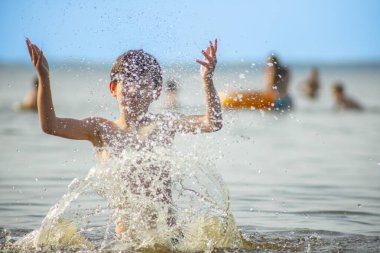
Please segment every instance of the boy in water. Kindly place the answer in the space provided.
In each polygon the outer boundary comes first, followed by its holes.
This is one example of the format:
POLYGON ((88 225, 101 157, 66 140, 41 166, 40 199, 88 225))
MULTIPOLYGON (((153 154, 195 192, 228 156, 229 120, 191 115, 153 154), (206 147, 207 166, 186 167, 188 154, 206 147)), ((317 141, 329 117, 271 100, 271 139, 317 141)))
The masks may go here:
MULTIPOLYGON (((45 133, 70 139, 90 141, 96 150, 98 158, 106 159, 120 155, 127 148, 133 148, 137 150, 150 149, 157 145, 169 145, 176 133, 201 133, 218 131, 222 126, 222 116, 220 102, 212 80, 216 62, 217 40, 210 42, 206 50, 201 51, 204 57, 203 61, 197 59, 196 62, 201 65, 201 78, 205 93, 206 105, 206 111, 204 115, 153 115, 148 112, 150 104, 159 97, 162 86, 162 75, 160 66, 155 58, 142 50, 130 50, 118 57, 112 66, 109 88, 111 95, 116 99, 119 109, 119 117, 113 121, 99 117, 91 117, 83 119, 62 118, 56 116, 50 88, 49 71, 48 63, 42 51, 27 38, 26 43, 32 63, 36 70, 39 82, 37 103, 41 127, 45 133)), ((119 236, 125 229, 123 223, 116 225, 116 232, 119 236)), ((171 200, 164 197, 160 201, 166 202, 171 200)), ((149 195, 157 193, 151 190, 149 195)), ((149 183, 144 186, 149 188, 149 183)))

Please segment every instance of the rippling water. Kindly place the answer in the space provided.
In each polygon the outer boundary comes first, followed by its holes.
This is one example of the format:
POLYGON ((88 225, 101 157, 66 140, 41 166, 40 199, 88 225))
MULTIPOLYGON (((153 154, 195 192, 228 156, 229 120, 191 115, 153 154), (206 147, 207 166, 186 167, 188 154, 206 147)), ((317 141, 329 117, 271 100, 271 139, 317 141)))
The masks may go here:
MULTIPOLYGON (((294 69, 292 87, 296 108, 293 112, 283 115, 261 112, 230 111, 224 113, 224 128, 215 134, 198 136, 178 136, 173 147, 182 152, 199 152, 208 154, 221 174, 230 193, 231 211, 244 237, 264 249, 281 252, 286 250, 320 252, 376 252, 380 246, 380 103, 378 98, 380 94, 380 68, 346 68, 321 69, 322 89, 320 98, 314 102, 307 101, 298 95, 297 84, 307 73, 305 68, 294 69), (346 83, 348 92, 365 106, 367 110, 363 112, 333 112, 329 84, 337 79, 346 83)), ((0 242, 17 239, 38 228, 51 206, 58 202, 73 178, 84 177, 95 162, 90 143, 62 139, 46 135, 40 130, 37 116, 33 113, 21 113, 13 110, 11 105, 20 100, 29 87, 33 75, 32 68, 2 65, 0 69, 0 183, 0 242)), ((57 114, 67 117, 83 117, 95 114, 110 118, 116 116, 116 105, 107 92, 108 68, 83 65, 78 66, 64 65, 59 67, 52 65, 52 88, 57 114)), ((165 76, 177 76, 181 84, 180 110, 186 113, 198 113, 203 110, 202 93, 196 67, 177 67, 176 72, 167 68, 165 76)), ((227 87, 259 88, 262 78, 261 70, 248 64, 239 66, 221 66, 215 77, 218 90, 227 87)), ((161 111, 161 101, 153 106, 153 111, 161 111)))

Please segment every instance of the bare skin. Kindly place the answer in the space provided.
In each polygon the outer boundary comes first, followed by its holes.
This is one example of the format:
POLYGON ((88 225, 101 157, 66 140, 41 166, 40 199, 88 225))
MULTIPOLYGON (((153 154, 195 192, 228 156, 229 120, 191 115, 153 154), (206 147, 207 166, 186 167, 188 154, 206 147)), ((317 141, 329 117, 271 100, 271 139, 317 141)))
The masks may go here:
MULTIPOLYGON (((154 93, 148 89, 148 86, 140 88, 138 91, 136 87, 126 87, 122 84, 117 84, 110 82, 109 89, 112 96, 116 98, 119 108, 119 117, 114 121, 99 117, 91 117, 83 119, 63 118, 56 116, 53 103, 50 86, 49 71, 49 65, 42 51, 28 39, 26 39, 27 47, 33 64, 37 73, 40 85, 38 92, 37 104, 41 127, 45 133, 65 138, 79 140, 89 140, 97 150, 115 145, 107 140, 106 135, 119 133, 124 135, 127 142, 141 141, 148 140, 162 122, 151 121, 143 117, 148 111, 149 105, 154 101, 154 93)), ((205 60, 196 60, 201 66, 201 78, 205 93, 206 107, 206 111, 204 115, 195 115, 183 116, 175 120, 171 125, 168 133, 173 136, 177 133, 203 133, 217 131, 222 127, 222 116, 219 98, 214 87, 212 78, 216 64, 217 39, 205 50, 201 50, 205 60)))
MULTIPOLYGON (((168 119, 159 115, 152 117, 148 115, 149 105, 160 95, 153 91, 149 83, 139 85, 109 82, 109 89, 112 96, 116 99, 119 109, 119 117, 113 121, 99 117, 91 117, 83 119, 64 118, 56 116, 50 87, 49 70, 49 65, 42 51, 28 39, 25 39, 32 63, 36 70, 39 82, 37 101, 38 111, 41 127, 45 133, 69 139, 90 141, 97 152, 97 156, 102 159, 107 159, 123 150, 126 146, 135 147, 147 146, 153 141, 165 144, 170 143, 176 133, 207 133, 219 130, 222 126, 222 117, 220 101, 214 86, 212 78, 217 62, 216 56, 217 48, 217 40, 210 42, 206 50, 202 50, 203 60, 196 59, 196 62, 201 65, 201 78, 205 94, 206 110, 203 115, 182 115, 173 119, 168 119), (111 149, 115 154, 110 154, 111 149), (162 139, 162 134, 166 138, 162 139)), ((118 224, 116 228, 117 234, 121 234, 125 229, 122 224, 118 224)))
POLYGON ((347 97, 343 91, 340 91, 333 87, 332 92, 335 99, 335 104, 336 102, 335 108, 338 110, 363 110, 363 107, 357 102, 351 98, 347 97))

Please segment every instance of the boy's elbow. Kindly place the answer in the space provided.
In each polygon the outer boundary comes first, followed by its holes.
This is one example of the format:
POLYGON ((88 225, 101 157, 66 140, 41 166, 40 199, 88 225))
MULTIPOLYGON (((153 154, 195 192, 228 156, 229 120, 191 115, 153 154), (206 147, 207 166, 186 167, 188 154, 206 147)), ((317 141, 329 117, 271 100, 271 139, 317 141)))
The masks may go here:
POLYGON ((219 122, 214 122, 207 127, 207 131, 205 132, 214 132, 219 131, 222 127, 223 125, 221 121, 217 121, 219 122))
POLYGON ((55 131, 56 132, 53 127, 49 124, 41 124, 41 128, 44 133, 51 135, 55 135, 55 131))
POLYGON ((213 126, 213 132, 214 132, 218 131, 222 129, 223 125, 221 121, 214 123, 213 126))
POLYGON ((47 134, 52 135, 54 134, 54 130, 52 128, 48 127, 41 126, 43 132, 47 134))

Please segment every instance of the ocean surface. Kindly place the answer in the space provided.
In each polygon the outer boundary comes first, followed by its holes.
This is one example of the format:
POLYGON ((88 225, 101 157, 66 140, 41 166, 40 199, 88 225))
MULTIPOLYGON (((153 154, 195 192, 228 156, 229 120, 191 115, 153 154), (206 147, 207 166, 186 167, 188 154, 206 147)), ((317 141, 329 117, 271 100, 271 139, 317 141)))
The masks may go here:
MULTIPOLYGON (((312 252, 379 252, 380 245, 380 65, 333 65, 320 67, 321 89, 318 98, 313 102, 301 96, 299 84, 308 74, 309 66, 290 66, 292 75, 290 90, 295 106, 291 112, 281 114, 268 111, 227 111, 223 112, 224 126, 220 132, 204 135, 177 135, 173 148, 187 152, 206 154, 223 178, 225 187, 229 190, 231 211, 241 232, 247 240, 272 243, 276 245, 295 244, 297 248, 289 251, 312 252), (334 111, 330 87, 337 80, 345 84, 348 95, 362 104, 365 110, 361 112, 334 111)), ((21 112, 14 109, 31 87, 34 71, 31 66, 1 64, 0 70, 0 243, 15 240, 38 228, 49 210, 68 190, 68 186, 74 178, 84 177, 95 162, 94 153, 90 143, 83 141, 73 141, 44 134, 40 128, 37 114, 32 112, 21 112)), ((54 103, 57 116, 79 118, 96 115, 112 119, 118 116, 116 103, 108 92, 109 66, 84 63, 67 64, 51 64, 51 83, 54 103)), ((174 78, 180 83, 178 111, 188 114, 198 114, 204 111, 204 97, 200 80, 198 66, 194 65, 164 66, 164 79, 174 78)), ((219 66, 215 75, 215 85, 218 90, 239 89, 261 89, 263 77, 261 66, 247 61, 237 64, 227 64, 219 66)), ((158 112, 163 110, 163 96, 151 106, 152 112, 158 112)), ((244 252, 274 251, 282 252, 281 248, 264 248, 252 249, 244 252)))

